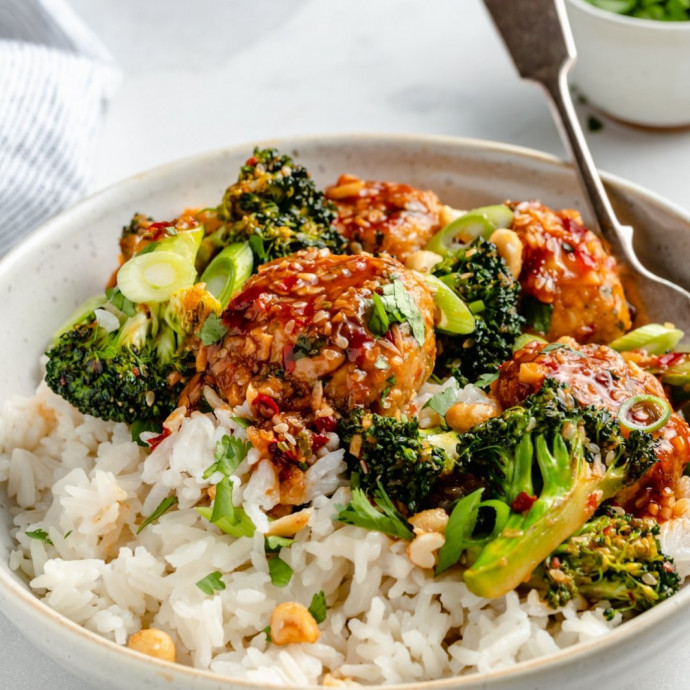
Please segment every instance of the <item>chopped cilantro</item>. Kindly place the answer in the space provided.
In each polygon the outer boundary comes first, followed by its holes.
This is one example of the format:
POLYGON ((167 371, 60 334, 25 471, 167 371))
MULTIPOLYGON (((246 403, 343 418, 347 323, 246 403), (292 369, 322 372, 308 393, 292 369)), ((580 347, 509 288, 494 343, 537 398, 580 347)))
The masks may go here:
POLYGON ((376 369, 383 370, 389 369, 388 361, 385 356, 379 355, 374 365, 376 369))
POLYGON ((230 418, 240 426, 245 429, 249 428, 252 424, 252 421, 248 419, 242 417, 236 416, 234 416, 230 418))
POLYGON ((220 317, 216 313, 211 313, 206 319, 201 329, 200 334, 201 340, 204 346, 208 346, 221 340, 227 332, 227 328, 223 323, 220 317))
POLYGON ((196 585, 201 591, 208 595, 212 595, 214 591, 221 591, 227 588, 221 578, 222 574, 218 571, 214 571, 197 582, 196 585))
POLYGON ((263 263, 267 259, 267 255, 263 239, 259 235, 251 234, 248 239, 250 247, 259 263, 263 263))
POLYGON ((241 507, 235 507, 232 500, 233 485, 229 477, 230 473, 236 468, 240 461, 236 457, 231 461, 237 463, 233 466, 222 464, 228 460, 223 457, 217 461, 218 469, 224 473, 223 478, 216 485, 216 491, 215 498, 211 507, 196 507, 195 510, 204 518, 210 521, 225 533, 235 537, 250 537, 254 534, 255 526, 251 519, 241 507))
POLYGON ((325 336, 318 337, 314 339, 310 339, 307 335, 300 334, 297 339, 296 343, 293 348, 293 358, 296 360, 307 357, 313 357, 319 355, 321 351, 326 344, 327 340, 325 336))
POLYGON ((430 407, 439 414, 444 417, 449 409, 457 402, 457 391, 451 387, 447 387, 433 396, 423 407, 430 407))
POLYGON ((568 345, 564 343, 552 343, 544 347, 541 351, 541 353, 546 353, 551 352, 557 350, 565 350, 579 357, 585 357, 585 355, 577 350, 568 345))
POLYGON ((245 457, 251 447, 251 443, 246 443, 236 438, 226 434, 217 442, 214 457, 214 463, 207 468, 203 475, 203 479, 207 479, 213 474, 218 471, 226 477, 230 476, 237 468, 245 457))
POLYGON ((407 525, 403 517, 394 506, 380 483, 378 483, 378 489, 374 495, 375 507, 370 501, 364 491, 358 488, 352 488, 352 499, 346 507, 340 509, 335 518, 337 521, 371 530, 379 531, 401 539, 411 540, 414 535, 407 525))
POLYGON ((498 377, 497 371, 492 373, 487 373, 480 375, 474 383, 475 386, 482 389, 487 389, 498 377))
POLYGON ((389 385, 382 391, 381 396, 381 401, 383 402, 385 401, 396 382, 395 374, 386 379, 386 381, 389 385))
POLYGON ((424 320, 420 311, 413 299, 399 279, 394 278, 391 283, 382 286, 382 294, 373 293, 371 309, 368 324, 370 331, 379 338, 386 334, 393 323, 408 323, 414 337, 420 346, 424 343, 425 329, 424 320))
POLYGON ((277 556, 268 560, 268 566, 272 584, 277 587, 285 587, 290 581, 294 572, 292 567, 287 563, 277 556))
POLYGON ((326 599, 323 591, 320 591, 313 596, 308 610, 318 625, 326 619, 327 611, 326 599))
POLYGON ((141 533, 142 530, 152 522, 158 519, 172 507, 178 503, 178 500, 176 496, 172 495, 162 500, 158 506, 141 524, 137 530, 137 534, 141 533))
POLYGON ((40 528, 32 531, 28 531, 25 533, 29 538, 38 540, 50 545, 54 545, 47 532, 40 528))
POLYGON ((270 552, 275 552, 280 550, 281 548, 290 546, 294 543, 294 539, 292 538, 277 536, 271 535, 273 536, 265 536, 265 551, 270 552))

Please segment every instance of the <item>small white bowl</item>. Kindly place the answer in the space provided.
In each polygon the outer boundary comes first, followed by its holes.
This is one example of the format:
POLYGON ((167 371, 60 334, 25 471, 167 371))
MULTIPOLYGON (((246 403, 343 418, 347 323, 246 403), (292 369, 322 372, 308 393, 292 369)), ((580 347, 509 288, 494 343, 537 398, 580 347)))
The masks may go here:
POLYGON ((567 10, 575 40, 578 56, 572 80, 592 104, 613 117, 632 124, 660 128, 685 126, 690 125, 690 22, 668 22, 634 18, 599 9, 585 0, 566 0, 567 10))

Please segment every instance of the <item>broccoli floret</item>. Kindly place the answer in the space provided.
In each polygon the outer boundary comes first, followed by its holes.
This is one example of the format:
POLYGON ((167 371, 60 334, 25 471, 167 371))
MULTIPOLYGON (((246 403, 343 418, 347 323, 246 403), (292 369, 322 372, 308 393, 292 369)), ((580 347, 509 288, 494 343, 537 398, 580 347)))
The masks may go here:
POLYGON ((453 460, 443 445, 448 446, 445 436, 451 436, 451 447, 457 439, 457 435, 452 432, 425 437, 420 432, 417 420, 396 419, 375 414, 366 414, 360 409, 356 409, 340 423, 340 434, 343 445, 350 448, 347 458, 350 473, 357 473, 360 487, 372 497, 380 485, 391 499, 411 513, 418 511, 430 496, 440 476, 452 469, 453 460))
POLYGON ((463 301, 470 306, 475 318, 475 331, 465 336, 438 335, 440 353, 436 361, 435 375, 443 378, 453 374, 462 385, 475 381, 483 374, 495 372, 501 364, 511 357, 513 344, 520 334, 524 321, 518 311, 520 288, 519 283, 513 279, 504 260, 500 257, 495 244, 479 237, 469 245, 448 255, 432 269, 433 274, 450 286, 463 301))
POLYGON ((652 521, 639 519, 607 507, 601 514, 587 522, 548 557, 535 572, 531 584, 542 588, 546 586, 546 600, 554 608, 562 606, 579 594, 590 602, 609 601, 612 610, 643 611, 668 598, 679 589, 680 579, 675 569, 672 559, 663 554, 657 535, 659 531, 658 525, 652 521))
POLYGON ((199 285, 175 293, 169 302, 149 305, 137 305, 124 299, 118 290, 113 291, 103 310, 91 311, 72 328, 63 332, 49 351, 45 379, 50 388, 84 413, 104 419, 131 423, 136 420, 163 419, 176 407, 179 395, 189 375, 193 372, 194 358, 190 344, 209 313, 221 311, 218 302, 199 285))
POLYGON ((485 481, 485 498, 502 500, 511 508, 506 524, 500 534, 483 548, 464 576, 469 589, 479 596, 498 597, 515 588, 529 577, 535 567, 587 521, 602 502, 613 497, 624 486, 639 479, 656 460, 656 443, 649 434, 638 433, 626 440, 618 423, 606 409, 591 407, 581 408, 565 384, 547 378, 539 392, 527 398, 524 403, 478 425, 459 437, 457 468, 485 481))
POLYGON ((286 155, 281 155, 274 149, 258 149, 241 169, 238 181, 227 189, 217 213, 221 226, 205 241, 205 252, 211 246, 217 249, 238 241, 249 241, 258 264, 310 247, 327 248, 336 253, 343 253, 347 242, 332 225, 336 217, 335 208, 315 186, 307 170, 286 155))

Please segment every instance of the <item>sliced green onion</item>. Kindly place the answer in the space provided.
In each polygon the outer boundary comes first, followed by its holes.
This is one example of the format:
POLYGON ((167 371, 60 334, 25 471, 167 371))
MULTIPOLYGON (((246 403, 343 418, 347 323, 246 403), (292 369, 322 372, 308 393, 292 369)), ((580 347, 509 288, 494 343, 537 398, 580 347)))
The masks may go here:
POLYGON ((105 295, 101 295, 90 298, 80 305, 60 326, 55 332, 53 337, 55 341, 64 333, 70 330, 89 316, 92 312, 101 307, 106 303, 107 299, 105 295))
POLYGON ((540 343, 547 344, 548 342, 547 340, 539 336, 531 334, 526 333, 519 336, 515 341, 513 345, 513 352, 516 352, 521 349, 529 343, 535 341, 540 343))
POLYGON ((473 332, 475 328, 474 317, 467 306, 449 286, 431 274, 423 274, 434 294, 434 303, 437 308, 439 316, 435 325, 436 329, 451 334, 468 334, 473 332))
POLYGON ((153 303, 166 301, 179 289, 192 286, 195 280, 196 272, 193 262, 175 252, 162 250, 140 255, 136 255, 126 262, 119 270, 117 276, 117 283, 120 290, 125 297, 135 303, 153 303))
POLYGON ((664 426, 669 421, 671 414, 671 408, 667 400, 651 395, 636 395, 626 401, 618 410, 618 420, 625 429, 649 432, 657 430, 664 426))
POLYGON ((681 330, 663 325, 652 323, 633 330, 609 343, 610 347, 618 351, 627 351, 641 349, 652 355, 659 355, 671 350, 679 343, 684 334, 681 330))
POLYGON ((225 247, 210 263, 199 280, 205 283, 208 291, 221 302, 222 309, 226 308, 233 294, 240 290, 251 275, 253 267, 253 253, 248 242, 238 242, 225 247))
POLYGON ((468 213, 448 224, 431 238, 425 247, 425 250, 444 255, 454 250, 465 246, 478 237, 488 238, 496 228, 482 215, 468 213))
POLYGON ((451 513, 444 532, 445 540, 439 551, 435 572, 435 576, 439 575, 450 567, 457 563, 463 551, 467 548, 467 544, 471 542, 474 528, 476 524, 483 489, 481 488, 458 500, 451 513))
POLYGON ((513 212, 503 204, 480 207, 470 210, 447 225, 432 237, 425 247, 426 250, 435 252, 442 255, 468 244, 478 237, 489 238, 496 228, 510 228, 513 218, 513 212))
POLYGON ((503 228, 510 228, 513 221, 514 215, 511 209, 504 204, 496 204, 472 209, 467 213, 484 216, 492 225, 494 229, 503 228))
POLYGON ((471 302, 467 305, 469 309, 472 314, 477 314, 481 313, 485 310, 486 306, 482 300, 476 300, 471 302))
POLYGON ((662 374, 662 382, 671 386, 685 386, 690 384, 690 358, 685 354, 680 361, 666 369, 662 374))
POLYGON ((193 263, 204 236, 204 229, 202 224, 191 229, 182 231, 175 235, 158 242, 155 251, 169 251, 178 254, 189 261, 193 263))

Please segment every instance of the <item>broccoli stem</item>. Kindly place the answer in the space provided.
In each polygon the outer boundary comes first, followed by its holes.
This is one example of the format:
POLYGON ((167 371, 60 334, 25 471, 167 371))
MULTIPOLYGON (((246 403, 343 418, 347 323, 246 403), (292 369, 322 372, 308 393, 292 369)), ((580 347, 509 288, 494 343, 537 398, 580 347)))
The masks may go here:
MULTIPOLYGON (((586 461, 581 439, 575 438, 570 452, 561 434, 555 434, 551 449, 543 433, 534 438, 533 446, 544 483, 539 496, 528 510, 522 513, 512 510, 502 534, 486 545, 470 568, 463 575, 469 589, 478 596, 489 598, 499 597, 512 590, 528 579, 534 569, 560 544, 584 524, 603 501, 613 496, 622 485, 624 474, 614 467, 604 473, 586 461)), ((531 492, 531 479, 528 469, 531 465, 532 458, 530 434, 525 434, 517 447, 515 473, 519 478, 515 490, 531 492)))

